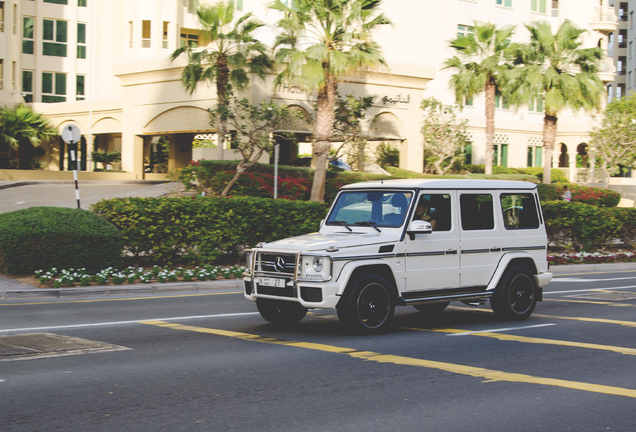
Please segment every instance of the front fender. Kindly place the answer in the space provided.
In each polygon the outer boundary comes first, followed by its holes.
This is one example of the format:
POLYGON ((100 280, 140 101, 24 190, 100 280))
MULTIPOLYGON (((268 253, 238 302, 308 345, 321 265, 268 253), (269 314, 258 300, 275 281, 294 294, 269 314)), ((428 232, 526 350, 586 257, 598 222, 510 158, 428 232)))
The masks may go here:
MULTIPOLYGON (((398 284, 398 278, 395 277, 395 267, 385 260, 379 259, 370 259, 366 260, 349 261, 344 264, 337 276, 337 281, 339 288, 337 295, 341 296, 344 292, 352 276, 356 270, 366 266, 369 273, 374 271, 373 268, 377 268, 376 272, 385 275, 387 272, 391 274, 389 279, 398 284)), ((396 285, 396 289, 400 290, 400 287, 396 285)))

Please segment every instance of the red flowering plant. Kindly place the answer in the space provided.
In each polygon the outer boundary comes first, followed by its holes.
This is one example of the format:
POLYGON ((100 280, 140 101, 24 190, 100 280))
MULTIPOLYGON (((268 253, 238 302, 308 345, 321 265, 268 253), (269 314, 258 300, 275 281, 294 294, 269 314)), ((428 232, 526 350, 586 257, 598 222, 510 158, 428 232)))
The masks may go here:
MULTIPOLYGON (((567 184, 568 187, 571 192, 572 197, 571 201, 594 205, 602 207, 616 207, 620 200, 620 194, 611 190, 602 188, 583 186, 585 185, 571 184, 567 184)), ((558 197, 564 194, 563 184, 559 184, 557 188, 558 197)))

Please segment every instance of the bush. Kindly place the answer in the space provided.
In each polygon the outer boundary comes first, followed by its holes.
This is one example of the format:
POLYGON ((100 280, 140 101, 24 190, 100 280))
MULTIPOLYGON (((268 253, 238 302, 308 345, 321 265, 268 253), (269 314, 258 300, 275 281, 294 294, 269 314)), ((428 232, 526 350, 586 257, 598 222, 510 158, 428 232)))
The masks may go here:
MULTIPOLYGON (((604 207, 616 207, 620 201, 620 194, 614 191, 607 189, 595 187, 590 187, 577 184, 568 184, 572 197, 571 202, 579 202, 604 207)), ((563 188, 564 184, 557 184, 557 189, 558 199, 560 199, 564 192, 563 188)))
POLYGON ((619 239, 627 246, 634 247, 636 243, 636 208, 615 208, 613 210, 615 217, 623 224, 618 235, 619 239))
POLYGON ((188 198, 128 198, 104 200, 93 205, 93 210, 120 229, 124 237, 128 253, 145 264, 155 263, 173 265, 179 263, 202 265, 225 259, 237 259, 244 248, 254 246, 260 241, 270 242, 275 240, 317 231, 329 208, 325 205, 313 202, 268 199, 248 197, 233 198, 205 197, 196 196, 188 198))
POLYGON ((537 187, 539 195, 541 201, 551 201, 560 200, 561 198, 560 194, 559 194, 557 186, 554 184, 548 184, 538 183, 537 187))
POLYGON ((8 274, 31 274, 38 269, 55 267, 60 268, 83 267, 90 271, 95 271, 105 267, 121 265, 124 240, 121 234, 115 227, 98 216, 86 210, 52 207, 33 207, 0 215, 0 268, 0 272, 8 274))
MULTIPOLYGON (((171 172, 171 178, 181 182, 187 190, 205 191, 209 194, 219 194, 235 173, 237 161, 212 161, 202 160, 197 162, 193 162, 187 167, 171 172)), ((249 196, 267 198, 273 198, 273 182, 274 166, 267 164, 261 164, 257 163, 247 172, 242 175, 230 191, 229 196, 249 196)), ((301 200, 309 199, 315 171, 309 168, 279 165, 278 198, 301 200)), ((340 187, 347 184, 364 181, 392 178, 387 176, 329 169, 327 173, 327 178, 325 186, 325 201, 330 202, 336 195, 340 187)))
POLYGON ((549 241, 557 246, 568 248, 572 247, 586 251, 591 251, 605 248, 618 237, 623 225, 614 210, 576 202, 554 201, 542 202, 542 207, 549 241))

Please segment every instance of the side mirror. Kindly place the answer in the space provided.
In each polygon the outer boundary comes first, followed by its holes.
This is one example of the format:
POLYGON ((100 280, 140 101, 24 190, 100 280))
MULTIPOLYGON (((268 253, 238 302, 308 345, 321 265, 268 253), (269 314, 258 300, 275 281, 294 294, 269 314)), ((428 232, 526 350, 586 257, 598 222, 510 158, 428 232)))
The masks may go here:
POLYGON ((433 232, 431 222, 419 220, 413 220, 409 225, 407 231, 407 235, 408 233, 410 240, 414 240, 416 234, 429 234, 433 232))

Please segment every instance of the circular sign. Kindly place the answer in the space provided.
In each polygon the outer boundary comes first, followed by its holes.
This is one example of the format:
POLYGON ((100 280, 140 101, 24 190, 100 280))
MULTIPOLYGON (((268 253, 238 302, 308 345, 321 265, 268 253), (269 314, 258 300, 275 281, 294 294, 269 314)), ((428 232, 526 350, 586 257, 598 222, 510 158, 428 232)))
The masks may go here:
POLYGON ((81 136, 81 132, 78 126, 74 125, 68 125, 63 128, 62 134, 62 138, 65 143, 75 142, 79 142, 81 136))

